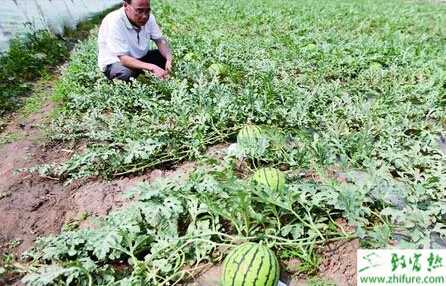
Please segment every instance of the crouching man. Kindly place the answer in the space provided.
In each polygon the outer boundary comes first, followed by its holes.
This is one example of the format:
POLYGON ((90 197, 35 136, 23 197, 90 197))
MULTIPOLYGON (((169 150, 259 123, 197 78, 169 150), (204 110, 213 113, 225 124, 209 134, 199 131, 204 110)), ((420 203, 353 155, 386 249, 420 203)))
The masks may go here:
POLYGON ((157 77, 163 79, 167 77, 171 71, 172 67, 172 54, 167 40, 163 38, 162 33, 154 17, 151 13, 150 0, 124 0, 123 7, 108 14, 103 20, 100 27, 98 37, 98 63, 100 68, 108 79, 117 79, 128 81, 132 78, 136 78, 144 69, 157 77), (153 40, 158 48, 154 50, 149 50, 150 40, 153 40))

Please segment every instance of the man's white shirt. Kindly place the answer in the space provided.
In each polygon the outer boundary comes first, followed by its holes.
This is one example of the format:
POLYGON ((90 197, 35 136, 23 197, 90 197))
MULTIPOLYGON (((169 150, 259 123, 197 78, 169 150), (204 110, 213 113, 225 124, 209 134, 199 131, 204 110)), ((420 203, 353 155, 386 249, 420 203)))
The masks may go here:
POLYGON ((156 40, 161 38, 162 34, 160 29, 156 22, 155 18, 151 13, 147 23, 138 32, 130 22, 126 15, 123 7, 108 14, 103 20, 100 27, 98 37, 98 64, 101 70, 104 71, 107 65, 119 62, 118 56, 127 55, 136 58, 141 58, 148 53, 150 40, 156 40))

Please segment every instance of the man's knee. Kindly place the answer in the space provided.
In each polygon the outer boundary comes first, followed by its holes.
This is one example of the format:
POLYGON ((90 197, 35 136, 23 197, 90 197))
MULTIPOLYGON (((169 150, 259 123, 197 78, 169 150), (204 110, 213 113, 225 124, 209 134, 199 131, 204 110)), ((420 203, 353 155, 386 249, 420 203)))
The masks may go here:
POLYGON ((117 79, 125 81, 130 81, 131 78, 136 78, 138 74, 137 73, 137 72, 133 70, 126 67, 119 63, 114 63, 107 69, 105 75, 106 73, 107 78, 111 80, 113 79, 117 79))

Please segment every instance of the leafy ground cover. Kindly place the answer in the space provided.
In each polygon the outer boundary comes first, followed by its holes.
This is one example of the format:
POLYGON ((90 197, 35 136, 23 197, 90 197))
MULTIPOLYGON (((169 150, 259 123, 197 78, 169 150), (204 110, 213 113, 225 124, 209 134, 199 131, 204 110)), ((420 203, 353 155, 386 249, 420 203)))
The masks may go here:
POLYGON ((0 116, 2 117, 9 112, 16 110, 21 103, 25 95, 31 91, 32 87, 30 81, 37 79, 48 74, 48 68, 59 63, 68 56, 68 49, 63 41, 57 38, 47 30, 32 32, 12 40, 8 51, 0 56, 0 116))
POLYGON ((330 240, 351 238, 335 221, 339 218, 346 218, 367 247, 382 247, 391 244, 401 247, 440 247, 445 240, 446 158, 439 145, 445 128, 446 52, 446 7, 441 5, 396 1, 332 1, 325 3, 310 1, 207 1, 167 1, 152 3, 157 16, 172 43, 176 61, 174 74, 167 82, 144 76, 131 84, 107 82, 96 69, 96 43, 94 37, 78 46, 54 97, 62 104, 52 125, 51 140, 66 142, 82 142, 89 147, 64 163, 35 167, 34 171, 50 176, 70 180, 92 176, 114 177, 184 160, 203 159, 205 167, 196 171, 185 183, 163 182, 138 187, 135 205, 109 216, 95 229, 65 232, 56 237, 43 238, 29 254, 38 268, 24 279, 31 285, 44 285, 64 280, 97 285, 168 285, 194 272, 202 263, 219 261, 229 246, 244 240, 265 241, 283 258, 296 257, 304 261, 302 271, 311 273, 317 263, 314 249, 330 240), (230 149, 224 162, 207 160, 202 153, 212 144, 235 141, 237 131, 248 123, 258 125, 272 134, 251 150, 230 149), (286 193, 269 193, 248 180, 258 166, 275 166, 287 170, 286 193), (318 180, 309 181, 298 175, 303 171, 317 174, 318 180), (236 162, 244 158, 246 163, 239 171, 236 162), (331 175, 333 169, 344 179, 331 175))

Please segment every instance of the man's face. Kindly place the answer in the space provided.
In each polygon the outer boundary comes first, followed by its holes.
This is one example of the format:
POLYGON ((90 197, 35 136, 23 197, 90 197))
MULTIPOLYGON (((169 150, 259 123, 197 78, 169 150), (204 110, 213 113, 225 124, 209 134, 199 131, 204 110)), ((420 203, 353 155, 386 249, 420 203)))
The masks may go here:
POLYGON ((140 27, 145 25, 148 21, 151 9, 150 8, 150 1, 148 0, 132 0, 130 5, 129 3, 124 2, 124 8, 127 15, 130 20, 135 24, 140 27))

